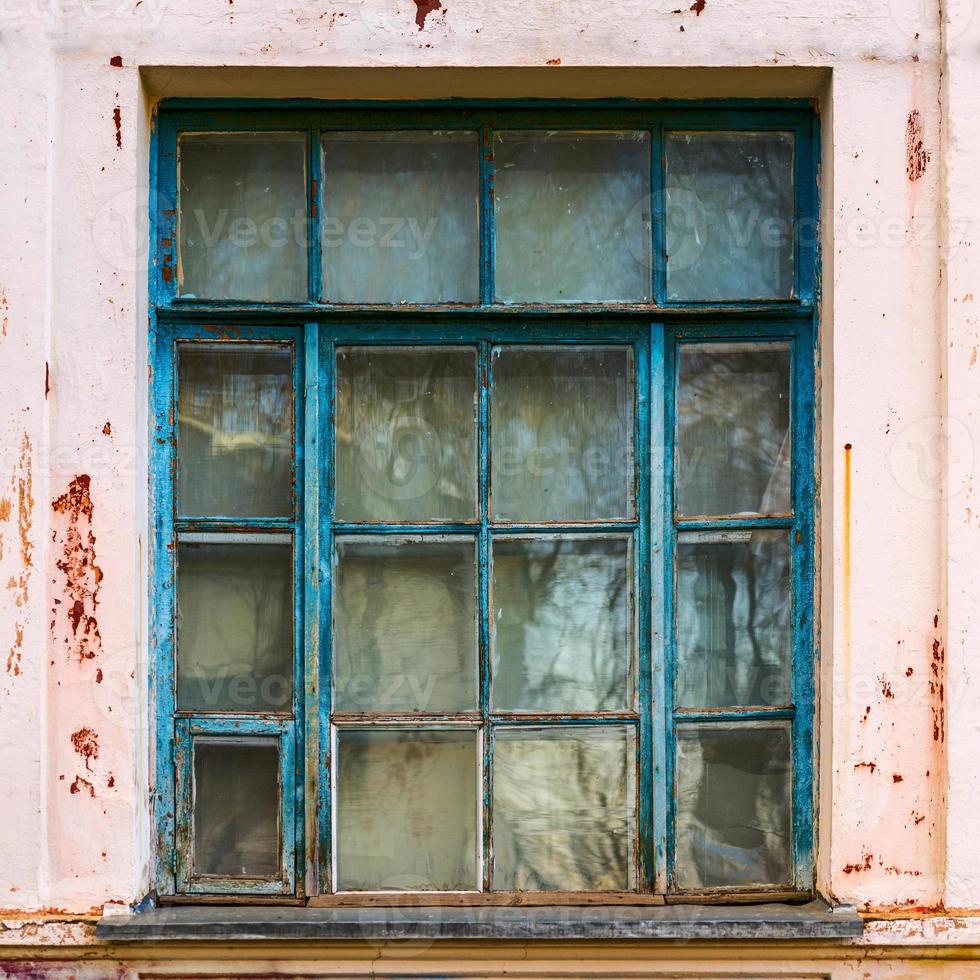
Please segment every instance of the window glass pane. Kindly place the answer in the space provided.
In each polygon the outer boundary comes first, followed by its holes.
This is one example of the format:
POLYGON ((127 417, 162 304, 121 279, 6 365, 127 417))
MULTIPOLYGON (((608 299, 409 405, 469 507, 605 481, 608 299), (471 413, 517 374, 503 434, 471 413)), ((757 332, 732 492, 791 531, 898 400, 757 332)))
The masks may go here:
POLYGON ((625 890, 634 886, 635 749, 632 731, 625 726, 579 726, 558 728, 497 728, 494 734, 493 775, 493 886, 495 890, 625 890))
POLYGON ((194 763, 193 866, 195 875, 217 875, 225 877, 256 877, 277 878, 280 873, 280 799, 278 746, 276 740, 254 738, 230 740, 194 739, 194 763))
POLYGON ((291 711, 293 693, 293 594, 292 547, 288 544, 273 544, 255 535, 257 543, 211 544, 179 542, 177 565, 177 707, 183 711, 291 711))
POLYGON ((476 366, 475 351, 415 348, 361 349, 340 350, 337 356, 336 441, 336 513, 339 520, 379 522, 468 521, 476 516, 476 366))
POLYGON ((495 519, 514 522, 577 521, 628 518, 633 515, 633 387, 631 350, 624 348, 499 348, 494 350, 491 424, 492 512, 495 519))
POLYGON ((293 399, 291 350, 282 348, 238 345, 216 346, 179 346, 178 416, 178 513, 187 516, 275 517, 292 514, 293 399))
POLYGON ((636 302, 650 299, 650 159, 649 134, 640 132, 575 133, 571 132, 496 132, 494 142, 495 285, 497 302, 636 302))
POLYGON ((794 234, 793 135, 789 133, 669 133, 666 143, 666 205, 667 299, 699 301, 789 297, 793 292, 794 234))
POLYGON ((630 682, 632 652, 630 575, 627 538, 555 537, 530 539, 497 539, 493 545, 493 672, 492 699, 495 710, 536 711, 600 711, 627 708, 631 703, 630 682))
POLYGON ((304 134, 245 134, 184 135, 180 139, 179 268, 181 296, 189 297, 257 301, 306 301, 307 293, 306 140, 304 134))
POLYGON ((477 730, 457 731, 377 730, 342 730, 338 731, 337 810, 337 886, 339 890, 471 890, 479 888, 478 859, 479 760, 477 730))
POLYGON ((323 215, 321 224, 324 298, 331 303, 396 303, 479 302, 479 146, 476 132, 402 132, 338 132, 323 136, 323 215))
POLYGON ((683 515, 785 514, 791 512, 790 352, 789 343, 755 344, 681 344, 677 396, 678 445, 676 459, 677 511, 683 515))
POLYGON ((716 707, 790 704, 792 679, 790 548, 786 530, 741 530, 682 534, 677 543, 677 628, 678 674, 674 700, 679 707, 716 707))
POLYGON ((339 541, 335 591, 334 706, 337 710, 388 712, 403 711, 460 711, 477 708, 478 669, 476 603, 477 588, 475 541, 452 539, 379 540, 359 538, 339 541))
POLYGON ((781 724, 749 727, 679 726, 677 730, 676 811, 675 841, 677 886, 683 889, 788 884, 792 881, 791 844, 791 763, 789 726, 781 724))
POLYGON ((180 542, 178 554, 177 607, 178 663, 177 667, 178 709, 201 711, 291 711, 293 671, 292 547, 288 544, 257 543, 211 544, 180 542))

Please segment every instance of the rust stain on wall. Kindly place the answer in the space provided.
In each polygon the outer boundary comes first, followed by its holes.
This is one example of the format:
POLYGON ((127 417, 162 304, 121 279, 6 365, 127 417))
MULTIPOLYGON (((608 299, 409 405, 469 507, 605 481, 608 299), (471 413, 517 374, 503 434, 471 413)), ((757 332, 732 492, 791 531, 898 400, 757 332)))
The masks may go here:
MULTIPOLYGON (((6 584, 17 609, 25 611, 28 603, 30 578, 33 570, 33 545, 30 535, 32 525, 34 501, 32 490, 32 472, 31 441, 26 432, 22 438, 19 455, 10 482, 10 497, 5 499, 4 515, 0 518, 6 522, 13 516, 13 507, 16 502, 16 522, 19 563, 15 573, 10 576, 6 584)), ((25 624, 17 618, 14 624, 14 637, 8 652, 5 668, 7 673, 16 676, 20 675, 25 624)), ((3 545, 0 541, 0 558, 3 558, 3 545)))
POLYGON ((0 336, 7 336, 8 319, 9 305, 5 287, 0 286, 0 336))
POLYGON ((113 119, 115 130, 115 139, 117 148, 122 148, 121 119, 121 109, 118 105, 114 107, 113 114, 113 119))
POLYGON ((931 708, 934 741, 944 742, 945 738, 945 651, 939 632, 939 617, 937 613, 933 621, 933 627, 937 632, 932 641, 931 650, 929 688, 932 703, 931 708))
POLYGON ((700 16, 700 13, 705 10, 706 4, 706 0, 694 0, 694 2, 689 9, 693 12, 695 12, 696 16, 700 16))
POLYGON ((906 168, 909 181, 914 182, 923 176, 931 159, 931 155, 924 145, 924 133, 919 110, 915 109, 910 112, 907 119, 906 134, 906 168))
POLYGON ((71 734, 70 739, 75 752, 82 756, 87 770, 91 771, 91 762, 98 758, 99 752, 98 734, 89 727, 83 727, 71 734))
POLYGON ((53 511, 64 518, 64 526, 53 531, 52 539, 56 546, 60 545, 60 554, 55 561, 56 568, 64 577, 62 589, 65 602, 55 598, 52 610, 52 629, 56 628, 63 608, 65 621, 64 640, 69 656, 81 663, 95 658, 101 649, 101 636, 96 616, 103 573, 96 562, 96 538, 93 531, 94 506, 91 496, 91 483, 89 475, 81 474, 72 480, 65 494, 55 499, 52 504, 53 511))
POLYGON ((441 0, 414 0, 416 11, 415 22, 419 30, 424 29, 426 19, 428 15, 442 8, 441 0))

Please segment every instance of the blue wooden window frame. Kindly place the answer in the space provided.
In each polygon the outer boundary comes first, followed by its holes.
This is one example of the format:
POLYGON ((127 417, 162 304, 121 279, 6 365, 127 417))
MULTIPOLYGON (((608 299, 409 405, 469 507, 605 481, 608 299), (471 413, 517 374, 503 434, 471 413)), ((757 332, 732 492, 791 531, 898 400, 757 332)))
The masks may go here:
MULTIPOLYGON (((804 897, 813 892, 814 756, 814 367, 817 355, 817 119, 803 102, 645 103, 635 101, 415 104, 406 107, 373 103, 252 103, 169 100, 157 107, 150 173, 151 570, 150 639, 155 758, 156 889, 163 895, 230 894, 322 899, 331 894, 330 731, 330 622, 333 537, 340 533, 446 533, 460 530, 454 525, 332 525, 333 397, 337 346, 474 345, 480 359, 480 489, 484 500, 488 477, 488 398, 493 344, 622 344, 634 351, 636 520, 569 528, 570 532, 614 530, 632 535, 636 576, 638 713, 625 719, 638 729, 638 876, 636 892, 607 898, 632 902, 692 894, 676 887, 674 872, 674 731, 679 720, 729 724, 784 719, 792 726, 792 883, 741 890, 736 897, 804 897), (341 306, 321 302, 321 258, 317 224, 322 194, 318 135, 323 129, 476 129, 481 135, 480 302, 472 306, 341 306), (492 133, 496 129, 646 130, 651 134, 652 302, 640 304, 500 304, 493 301, 492 133), (681 303, 666 301, 664 250, 664 135, 672 131, 792 131, 795 138, 796 237, 793 298, 769 302, 681 303), (303 303, 254 303, 183 299, 177 293, 177 146, 181 132, 306 132, 307 138, 308 299, 303 303), (175 711, 175 584, 178 535, 228 532, 288 534, 294 546, 294 697, 290 715, 238 715, 175 711), (675 550, 678 531, 778 527, 790 534, 793 600, 793 703, 773 708, 687 713, 673 707, 675 550), (180 344, 287 344, 292 351, 295 406, 294 505, 291 516, 280 519, 179 519, 174 511, 176 359, 180 344), (683 343, 787 341, 791 346, 792 516, 693 521, 677 518, 674 506, 676 352, 683 343), (208 738, 275 738, 281 748, 281 873, 276 880, 197 879, 189 867, 193 741, 208 738)), ((485 508, 478 526, 482 663, 488 656, 489 528, 485 508)), ((489 678, 481 670, 481 716, 489 718, 489 678)), ((550 717, 548 724, 592 724, 594 719, 550 717)), ((701 889, 698 893, 724 901, 732 889, 701 889)), ((489 767, 484 765, 484 799, 489 806, 489 767)), ((492 735, 485 721, 485 761, 492 735)))

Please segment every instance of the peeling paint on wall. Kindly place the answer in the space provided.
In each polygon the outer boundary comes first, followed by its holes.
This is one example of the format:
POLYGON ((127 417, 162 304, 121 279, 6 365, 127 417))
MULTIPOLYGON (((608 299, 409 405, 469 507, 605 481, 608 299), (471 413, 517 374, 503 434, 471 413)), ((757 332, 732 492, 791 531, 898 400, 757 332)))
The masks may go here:
POLYGON ((931 155, 924 145, 924 134, 920 111, 914 108, 908 115, 906 129, 906 170, 909 181, 914 182, 923 176, 931 159, 931 155))
POLYGON ((101 636, 96 616, 103 573, 96 562, 96 538, 93 531, 94 505, 91 496, 90 476, 84 474, 74 477, 65 493, 52 502, 53 511, 64 519, 62 526, 52 530, 52 542, 61 549, 54 565, 63 577, 60 598, 54 597, 51 626, 57 638, 59 631, 69 657, 81 663, 94 659, 101 649, 101 636))

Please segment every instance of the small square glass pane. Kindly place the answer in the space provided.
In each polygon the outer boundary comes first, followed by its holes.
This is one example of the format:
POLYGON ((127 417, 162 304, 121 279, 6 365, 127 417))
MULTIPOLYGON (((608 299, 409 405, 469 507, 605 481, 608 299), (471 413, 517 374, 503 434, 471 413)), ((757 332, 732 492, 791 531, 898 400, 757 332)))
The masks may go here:
POLYGON ((710 301, 789 298, 793 291, 794 265, 794 136, 790 133, 714 132, 669 134, 666 143, 666 200, 667 298, 672 301, 710 301))
POLYGON ((496 302, 585 303, 642 302, 650 299, 650 140, 647 132, 496 132, 494 136, 494 249, 496 302))
POLYGON ((631 706, 631 666, 632 661, 631 598, 632 583, 628 538, 556 537, 539 538, 506 538, 493 541, 492 704, 497 711, 584 712, 622 710, 631 706))
POLYGON ((335 579, 334 702, 335 710, 367 712, 453 712, 477 709, 478 675, 476 597, 478 593, 474 539, 408 539, 348 538, 338 541, 335 579))
POLYGON ((476 132, 333 132, 323 136, 323 213, 321 223, 324 299, 334 303, 476 303, 479 299, 479 146, 476 132))
POLYGON ((677 728, 675 847, 676 883, 680 889, 741 888, 763 885, 789 885, 792 880, 792 800, 790 726, 781 723, 755 726, 682 725, 677 728))
POLYGON ((476 513, 476 362, 474 350, 425 348, 354 348, 337 352, 336 442, 336 515, 339 520, 358 522, 426 522, 474 520, 476 513))
POLYGON ((627 348, 578 347, 516 348, 494 349, 491 419, 491 511, 496 520, 515 522, 567 521, 576 522, 630 518, 633 514, 633 384, 632 351, 627 348))
POLYGON ((177 708, 192 711, 292 711, 293 657, 292 547, 287 543, 270 543, 257 534, 238 543, 180 543, 178 553, 177 598, 177 708))
POLYGON ((199 738, 194 740, 193 841, 193 875, 252 878, 277 878, 280 874, 280 771, 278 742, 270 738, 249 738, 233 739, 199 738))
POLYGON ((790 346, 786 343, 731 344, 680 344, 677 392, 677 444, 675 474, 678 513, 686 516, 767 515, 791 513, 790 346))
POLYGON ((178 348, 178 461, 177 502, 180 515, 200 517, 265 517, 288 516, 292 513, 293 406, 292 357, 290 349, 255 345, 184 345, 178 348))
POLYGON ((740 530, 680 534, 677 545, 677 642, 678 660, 675 702, 678 707, 705 708, 740 706, 784 705, 792 702, 792 640, 789 532, 782 530, 740 530))
POLYGON ((441 731, 340 729, 338 735, 336 790, 337 889, 410 891, 433 890, 474 890, 480 888, 478 855, 480 794, 478 734, 476 730, 441 731))
POLYGON ((633 731, 626 726, 573 726, 557 728, 496 728, 493 743, 493 889, 499 891, 574 891, 627 890, 635 886, 635 747, 633 731))
POLYGON ((253 301, 306 301, 307 295, 306 137, 299 133, 182 135, 179 144, 179 262, 180 294, 185 297, 253 301))

